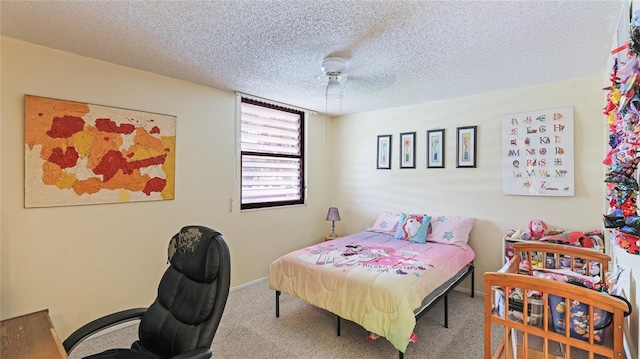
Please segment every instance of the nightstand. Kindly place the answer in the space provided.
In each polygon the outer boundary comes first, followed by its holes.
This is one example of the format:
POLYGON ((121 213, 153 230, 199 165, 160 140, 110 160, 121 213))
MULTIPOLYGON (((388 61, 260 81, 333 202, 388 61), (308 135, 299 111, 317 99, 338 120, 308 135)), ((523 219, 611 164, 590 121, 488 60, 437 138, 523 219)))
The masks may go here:
POLYGON ((325 236, 324 239, 326 241, 332 240, 340 238, 339 236, 333 237, 329 236, 325 236))

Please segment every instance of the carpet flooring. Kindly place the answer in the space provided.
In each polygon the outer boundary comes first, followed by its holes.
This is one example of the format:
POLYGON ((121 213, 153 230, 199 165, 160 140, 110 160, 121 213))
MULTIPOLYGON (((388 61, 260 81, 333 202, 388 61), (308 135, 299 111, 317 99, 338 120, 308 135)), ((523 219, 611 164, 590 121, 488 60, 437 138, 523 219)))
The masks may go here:
MULTIPOLYGON (((289 295, 283 294, 280 299, 280 318, 275 318, 275 293, 269 289, 267 280, 260 280, 231 291, 222 320, 212 344, 213 358, 285 358, 308 359, 347 358, 398 358, 398 352, 384 337, 372 342, 366 340, 367 331, 353 322, 342 320, 341 336, 336 336, 336 316, 289 295)), ((418 343, 410 343, 403 358, 448 358, 475 359, 483 357, 483 299, 480 294, 471 299, 468 291, 452 291, 449 295, 449 328, 444 328, 444 306, 442 300, 418 321, 414 331, 418 337, 418 343)), ((137 324, 85 341, 72 352, 70 358, 75 359, 112 347, 128 347, 137 337, 137 324)), ((494 333, 492 341, 494 348, 500 339, 498 333, 494 333)))

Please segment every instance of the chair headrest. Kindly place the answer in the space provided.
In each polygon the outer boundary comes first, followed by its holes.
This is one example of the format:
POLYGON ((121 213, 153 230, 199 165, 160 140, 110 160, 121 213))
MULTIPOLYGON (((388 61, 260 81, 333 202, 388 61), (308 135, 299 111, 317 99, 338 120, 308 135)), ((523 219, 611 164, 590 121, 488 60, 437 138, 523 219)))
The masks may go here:
POLYGON ((217 237, 222 235, 219 232, 207 227, 201 226, 184 226, 177 234, 173 236, 169 244, 168 253, 168 259, 172 267, 192 280, 205 283, 211 283, 217 276, 220 264, 220 244, 217 237))

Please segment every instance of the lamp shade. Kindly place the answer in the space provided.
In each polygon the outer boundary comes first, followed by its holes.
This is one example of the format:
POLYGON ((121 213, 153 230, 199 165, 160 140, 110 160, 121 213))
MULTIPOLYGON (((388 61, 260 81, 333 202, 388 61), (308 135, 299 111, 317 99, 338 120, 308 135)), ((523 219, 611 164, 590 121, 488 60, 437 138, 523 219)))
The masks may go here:
POLYGON ((330 207, 327 214, 326 220, 329 221, 340 221, 340 217, 339 212, 337 207, 330 207))

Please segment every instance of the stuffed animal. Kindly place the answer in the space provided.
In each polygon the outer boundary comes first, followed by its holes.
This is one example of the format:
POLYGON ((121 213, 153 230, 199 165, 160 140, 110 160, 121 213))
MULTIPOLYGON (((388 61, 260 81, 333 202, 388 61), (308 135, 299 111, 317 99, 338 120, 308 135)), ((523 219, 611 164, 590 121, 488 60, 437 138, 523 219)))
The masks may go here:
POLYGON ((548 228, 547 224, 543 221, 539 219, 533 219, 529 221, 528 229, 529 228, 530 239, 534 240, 537 239, 544 237, 545 233, 546 232, 548 228))
POLYGON ((527 240, 531 238, 529 232, 519 229, 517 230, 510 230, 506 232, 506 237, 510 237, 510 238, 527 240))

